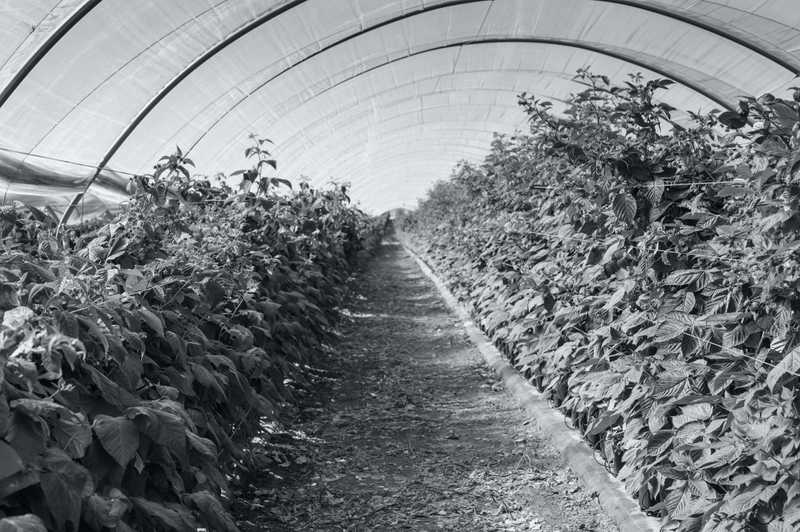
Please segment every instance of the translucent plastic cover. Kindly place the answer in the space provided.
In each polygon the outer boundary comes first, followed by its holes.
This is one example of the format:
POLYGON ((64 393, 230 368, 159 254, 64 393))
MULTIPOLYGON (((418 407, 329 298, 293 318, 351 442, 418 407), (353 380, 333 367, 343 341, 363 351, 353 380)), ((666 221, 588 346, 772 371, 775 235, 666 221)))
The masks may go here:
POLYGON ((100 169, 101 179, 92 187, 88 210, 113 206, 123 200, 128 174, 147 172, 158 157, 178 145, 190 152, 200 172, 230 171, 244 165, 242 154, 251 131, 273 139, 282 175, 293 180, 303 176, 320 185, 329 180, 353 182, 353 196, 371 211, 412 204, 436 179, 445 178, 458 159, 479 160, 487 151, 493 132, 509 133, 525 125, 516 101, 522 90, 557 101, 579 88, 571 78, 583 66, 621 81, 630 72, 673 79, 680 85, 666 97, 675 108, 702 111, 733 106, 741 95, 783 94, 800 70, 800 13, 794 0, 427 0, 0 0, 0 181, 7 199, 64 205, 100 169))

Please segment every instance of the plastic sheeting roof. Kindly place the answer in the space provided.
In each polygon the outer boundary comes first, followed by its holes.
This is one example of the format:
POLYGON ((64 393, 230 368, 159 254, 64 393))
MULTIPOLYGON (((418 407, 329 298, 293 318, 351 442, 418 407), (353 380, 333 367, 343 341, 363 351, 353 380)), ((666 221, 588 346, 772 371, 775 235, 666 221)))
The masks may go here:
POLYGON ((522 90, 556 100, 580 89, 571 78, 583 66, 621 81, 630 72, 673 79, 680 84, 665 97, 676 108, 698 111, 734 106, 739 96, 785 92, 800 70, 800 11, 795 0, 65 0, 0 0, 0 183, 6 198, 54 205, 65 204, 99 168, 102 176, 91 189, 90 209, 123 201, 127 173, 147 172, 158 157, 181 145, 204 172, 230 171, 244 165, 242 154, 251 131, 273 139, 283 178, 306 176, 317 185, 332 179, 353 182, 353 196, 373 212, 411 204, 436 180, 447 176, 458 159, 479 160, 487 152, 493 132, 509 133, 525 124, 516 100, 522 90))

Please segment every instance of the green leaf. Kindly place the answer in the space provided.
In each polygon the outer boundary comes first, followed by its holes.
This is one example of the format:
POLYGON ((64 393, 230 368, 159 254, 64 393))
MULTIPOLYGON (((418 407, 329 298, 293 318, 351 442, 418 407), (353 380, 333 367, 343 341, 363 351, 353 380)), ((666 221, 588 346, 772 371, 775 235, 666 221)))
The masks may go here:
POLYGON ((677 429, 689 423, 697 421, 704 421, 710 418, 713 413, 713 407, 708 403, 700 403, 683 406, 681 409, 682 413, 672 417, 673 427, 677 429))
POLYGON ((19 329, 25 326, 29 322, 34 319, 36 315, 33 310, 25 306, 21 306, 5 311, 3 315, 2 325, 12 329, 19 329))
POLYGON ((41 486, 47 508, 50 512, 59 530, 66 530, 66 523, 71 523, 74 530, 79 529, 83 500, 95 492, 91 474, 86 468, 74 461, 67 455, 57 449, 49 449, 44 459, 44 470, 41 475, 41 486))
POLYGON ((701 270, 676 270, 668 275, 664 282, 665 285, 674 286, 687 286, 698 280, 705 272, 701 270))
POLYGON ((613 414, 608 414, 598 420, 593 424, 591 429, 586 433, 586 436, 592 436, 601 434, 618 423, 621 418, 621 414, 615 413, 613 414))
POLYGON ((162 322, 160 318, 152 311, 145 307, 141 307, 139 310, 139 314, 150 329, 157 334, 158 337, 163 338, 164 336, 164 327, 162 322))
POLYGON ((132 500, 136 509, 143 514, 148 520, 168 530, 183 532, 196 532, 196 527, 193 528, 190 524, 186 522, 180 512, 175 508, 171 508, 159 503, 138 497, 133 497, 132 500))
POLYGON ((293 188, 291 183, 289 180, 281 178, 273 178, 272 180, 271 178, 271 183, 275 186, 281 185, 281 184, 289 188, 293 188))
POLYGON ((0 480, 5 479, 23 470, 24 466, 22 460, 14 449, 4 441, 0 440, 0 480))
POLYGON ((621 287, 616 291, 611 296, 606 303, 603 308, 610 310, 612 309, 619 303, 623 300, 627 292, 626 287, 621 287))
POLYGON ((108 454, 112 456, 119 465, 124 469, 133 458, 138 450, 140 441, 139 431, 134 422, 124 417, 112 417, 104 415, 98 415, 94 421, 92 427, 102 446, 108 454))
POLYGON ((766 486, 759 484, 752 484, 745 488, 733 497, 728 497, 720 509, 720 512, 731 516, 740 516, 750 511, 760 502, 770 498, 777 490, 781 486, 766 486))
POLYGON ((723 332, 723 346, 727 348, 732 347, 736 347, 745 342, 750 335, 745 327, 741 325, 737 325, 733 330, 723 332))
POLYGON ((660 178, 656 178, 653 182, 647 189, 646 194, 648 199, 652 205, 656 206, 660 204, 665 190, 664 180, 660 178))
POLYGON ((85 417, 82 412, 73 412, 61 405, 52 401, 33 399, 19 399, 9 403, 15 411, 24 413, 36 421, 42 418, 46 419, 52 427, 52 434, 65 452, 75 459, 82 458, 88 446, 91 442, 91 431, 85 417))
POLYGON ((774 392, 779 381, 785 376, 789 375, 796 378, 799 370, 800 372, 800 346, 797 346, 782 359, 768 374, 766 380, 768 387, 774 392))
POLYGON ((632 225, 635 218, 637 210, 637 204, 635 198, 628 193, 624 192, 616 195, 613 200, 612 207, 615 214, 620 220, 632 225))
POLYGON ((731 129, 739 129, 747 125, 747 118, 736 112, 732 111, 725 111, 718 116, 719 122, 731 129))
POLYGON ((189 444, 190 448, 207 459, 213 462, 216 462, 218 455, 218 450, 215 444, 211 440, 202 437, 187 429, 186 432, 187 440, 189 444))
POLYGON ((140 403, 139 399, 103 374, 98 370, 92 366, 86 366, 89 372, 92 380, 99 390, 101 395, 107 402, 121 410, 122 410, 140 403))
POLYGON ((0 532, 47 532, 45 525, 39 517, 33 514, 26 514, 21 516, 7 517, 0 520, 0 532))
POLYGON ((129 511, 132 506, 129 500, 119 489, 112 488, 107 496, 102 496, 96 493, 91 495, 86 502, 86 507, 85 518, 92 524, 96 530, 101 530, 104 528, 116 529, 124 515, 129 511))
POLYGON ((173 413, 144 406, 138 406, 126 410, 126 416, 134 422, 139 430, 154 441, 169 448, 177 453, 185 453, 186 439, 185 433, 186 424, 180 417, 173 413))
POLYGON ((207 491, 199 491, 185 496, 186 502, 197 509, 205 523, 213 530, 220 532, 239 532, 239 529, 222 505, 219 500, 207 491))
POLYGON ((0 499, 6 498, 26 488, 39 484, 40 480, 40 476, 38 472, 33 470, 27 470, 15 474, 0 481, 0 499))

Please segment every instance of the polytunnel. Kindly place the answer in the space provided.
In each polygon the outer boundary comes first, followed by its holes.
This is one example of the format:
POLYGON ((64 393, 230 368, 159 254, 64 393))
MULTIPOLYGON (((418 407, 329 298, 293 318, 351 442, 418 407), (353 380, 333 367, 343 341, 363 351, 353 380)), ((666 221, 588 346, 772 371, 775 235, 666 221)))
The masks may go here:
POLYGON ((0 532, 112 532, 413 531, 800 532, 800 40, 800 0, 0 0, 0 532))
POLYGON ((281 175, 294 180, 303 175, 316 185, 332 180, 352 182, 354 196, 371 212, 413 203, 433 181, 446 175, 458 160, 480 161, 494 132, 510 133, 524 126, 525 118, 517 106, 517 95, 523 91, 557 100, 579 88, 572 78, 578 68, 589 67, 618 81, 631 72, 673 79, 679 86, 665 97, 677 109, 696 111, 733 108, 741 95, 783 94, 800 70, 800 14, 792 0, 432 0, 139 0, 5 0, 0 7, 0 173, 6 199, 62 207, 97 174, 86 201, 93 209, 110 208, 126 198, 124 186, 130 175, 149 171, 158 157, 181 146, 205 175, 238 168, 251 131, 274 140, 281 175))

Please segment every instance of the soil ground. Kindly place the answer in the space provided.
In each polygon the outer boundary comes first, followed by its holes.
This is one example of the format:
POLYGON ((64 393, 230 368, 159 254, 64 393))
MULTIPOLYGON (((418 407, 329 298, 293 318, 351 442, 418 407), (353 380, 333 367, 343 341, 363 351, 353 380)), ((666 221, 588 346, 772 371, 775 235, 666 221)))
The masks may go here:
POLYGON ((459 320, 446 308, 433 285, 397 243, 388 242, 358 281, 337 341, 292 432, 257 450, 256 457, 270 466, 238 491, 234 508, 243 531, 271 530, 278 531, 592 531, 612 532, 616 530, 591 491, 583 488, 552 447, 535 432, 528 418, 485 365, 480 354, 468 340, 459 320))

